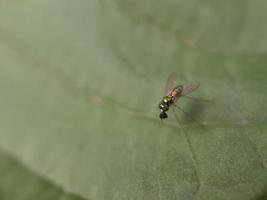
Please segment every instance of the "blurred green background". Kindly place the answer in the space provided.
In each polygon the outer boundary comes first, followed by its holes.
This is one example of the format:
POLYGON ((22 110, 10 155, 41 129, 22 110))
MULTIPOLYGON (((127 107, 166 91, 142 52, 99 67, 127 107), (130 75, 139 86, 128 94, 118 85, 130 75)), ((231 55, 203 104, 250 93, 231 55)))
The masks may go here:
POLYGON ((233 0, 178 0, 140 1, 136 0, 42 1, 16 1, 0 0, 0 199, 7 200, 55 199, 66 200, 120 200, 124 199, 167 200, 262 200, 267 198, 267 128, 266 124, 267 76, 267 2, 263 0, 233 0), (177 73, 177 81, 180 85, 190 81, 199 81, 202 87, 191 96, 207 99, 217 99, 212 103, 198 103, 184 99, 180 102, 181 107, 206 127, 197 126, 182 113, 177 113, 182 121, 182 129, 176 122, 173 115, 162 123, 158 117, 158 104, 164 94, 164 89, 167 78, 171 72, 177 73))

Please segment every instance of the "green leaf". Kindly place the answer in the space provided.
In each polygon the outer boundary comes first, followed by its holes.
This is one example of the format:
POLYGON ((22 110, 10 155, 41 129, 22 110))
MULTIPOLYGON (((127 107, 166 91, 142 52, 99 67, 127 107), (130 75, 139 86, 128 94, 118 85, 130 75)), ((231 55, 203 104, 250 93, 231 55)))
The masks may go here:
POLYGON ((267 192, 267 153, 266 118, 267 60, 266 56, 267 44, 266 11, 267 3, 259 0, 251 1, 179 1, 169 0, 156 2, 151 0, 143 1, 130 0, 96 1, 9 1, 5 0, 0 2, 0 93, 0 130, 1 166, 3 177, 0 181, 0 199, 22 199, 15 193, 22 194, 24 199, 90 199, 94 200, 147 199, 239 200, 265 199, 267 192), (162 122, 158 119, 158 102, 162 99, 166 78, 172 72, 176 72, 178 84, 183 84, 189 81, 199 81, 202 87, 191 96, 206 99, 216 99, 212 102, 199 103, 184 99, 179 100, 179 105, 205 127, 199 126, 182 113, 177 113, 182 122, 180 127, 170 110, 169 118, 162 122))
POLYGON ((34 199, 49 199, 72 200, 81 200, 84 198, 81 198, 65 191, 61 188, 46 180, 45 180, 36 174, 34 174, 24 166, 21 165, 19 160, 16 159, 11 155, 4 151, 0 151, 0 160, 1 158, 0 167, 1 178, 0 183, 0 199, 19 199, 23 200, 34 199))

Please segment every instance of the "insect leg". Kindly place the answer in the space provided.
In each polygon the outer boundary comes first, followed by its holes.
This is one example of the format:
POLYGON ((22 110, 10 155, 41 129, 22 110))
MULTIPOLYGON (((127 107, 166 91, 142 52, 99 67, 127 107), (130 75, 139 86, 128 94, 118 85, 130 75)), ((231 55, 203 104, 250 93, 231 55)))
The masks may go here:
POLYGON ((175 104, 173 106, 177 108, 181 111, 188 117, 197 124, 204 128, 205 126, 204 125, 200 123, 190 115, 186 112, 180 107, 175 104))
POLYGON ((179 126, 180 127, 182 128, 181 122, 174 109, 172 105, 171 107, 173 112, 179 126))
POLYGON ((214 99, 201 99, 189 96, 185 95, 183 95, 181 96, 189 99, 192 100, 199 102, 207 103, 209 102, 213 102, 216 100, 214 99))

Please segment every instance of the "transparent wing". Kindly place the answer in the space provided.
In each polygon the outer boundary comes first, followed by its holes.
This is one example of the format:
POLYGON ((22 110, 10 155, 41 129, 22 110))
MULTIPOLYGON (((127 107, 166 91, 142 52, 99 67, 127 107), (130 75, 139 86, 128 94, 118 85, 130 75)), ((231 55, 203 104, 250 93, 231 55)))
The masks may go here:
POLYGON ((188 94, 191 93, 199 88, 200 84, 201 83, 190 83, 188 84, 187 84, 183 86, 183 90, 181 94, 183 96, 188 94))
POLYGON ((165 90, 165 95, 168 94, 172 89, 173 91, 173 89, 176 85, 176 75, 174 72, 170 74, 167 80, 165 90))

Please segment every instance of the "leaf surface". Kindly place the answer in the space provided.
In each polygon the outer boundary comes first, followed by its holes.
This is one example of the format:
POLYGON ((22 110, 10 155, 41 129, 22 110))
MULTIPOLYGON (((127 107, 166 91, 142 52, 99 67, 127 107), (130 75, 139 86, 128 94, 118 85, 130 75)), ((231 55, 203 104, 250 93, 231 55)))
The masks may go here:
MULTIPOLYGON (((267 176, 266 170, 267 160, 266 112, 267 66, 266 52, 267 46, 266 9, 267 3, 259 0, 230 2, 226 1, 175 1, 171 0, 155 2, 151 0, 144 1, 124 0, 102 1, 7 1, 0 1, 0 93, 0 147, 9 153, 0 156, 2 161, 18 167, 18 175, 8 171, 6 181, 13 179, 31 186, 31 179, 37 179, 39 190, 33 188, 27 199, 37 199, 31 194, 43 196, 43 190, 58 190, 57 186, 82 198, 89 199, 149 199, 242 200, 261 199, 266 196, 267 176), (191 81, 201 83, 200 88, 191 96, 216 100, 208 103, 199 103, 184 99, 179 100, 179 105, 206 128, 198 126, 182 113, 177 113, 182 122, 180 127, 170 111, 168 119, 161 123, 158 117, 159 111, 157 106, 163 95, 166 79, 171 72, 177 73, 177 84, 184 84, 191 81), (19 158, 13 165, 12 157, 19 158), (28 171, 26 177, 19 175, 28 171)), ((5 181, 0 181, 0 195, 7 195, 5 199, 19 199, 18 196, 5 191, 5 181)), ((24 187, 13 186, 22 192, 24 187)), ((54 196, 54 199, 66 198, 54 196)))

